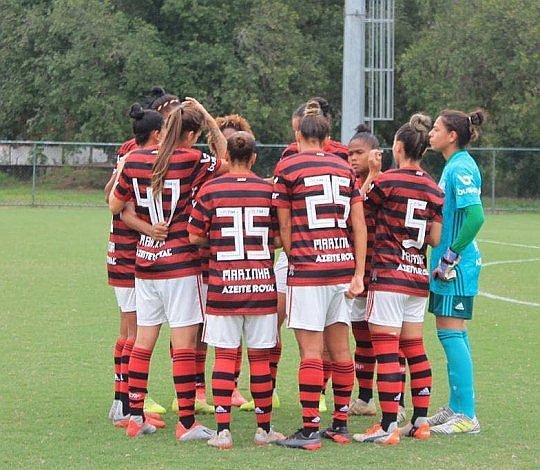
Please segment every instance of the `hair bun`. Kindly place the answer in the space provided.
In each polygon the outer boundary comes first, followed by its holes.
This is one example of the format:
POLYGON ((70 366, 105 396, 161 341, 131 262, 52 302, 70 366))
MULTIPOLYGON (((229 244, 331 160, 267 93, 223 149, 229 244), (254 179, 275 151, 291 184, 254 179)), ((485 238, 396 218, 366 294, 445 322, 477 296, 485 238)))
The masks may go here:
POLYGON ((321 108, 319 102, 315 100, 311 100, 306 103, 306 106, 304 112, 304 116, 314 116, 321 115, 321 108))
POLYGON ((321 112, 323 116, 328 117, 328 116, 330 112, 330 106, 328 102, 325 98, 321 97, 314 97, 309 100, 310 101, 316 101, 319 105, 321 112))
POLYGON ((360 124, 355 128, 355 132, 358 133, 371 133, 371 128, 365 124, 360 124))
POLYGON ((129 116, 134 119, 142 119, 144 116, 144 111, 142 105, 139 103, 134 103, 131 107, 130 109, 129 116))
POLYGON ((417 114, 412 115, 409 121, 409 125, 415 130, 419 132, 425 132, 429 131, 432 125, 432 121, 430 117, 426 115, 419 113, 415 113, 417 114))
POLYGON ((470 121, 472 125, 478 126, 482 124, 484 122, 485 118, 485 113, 483 110, 479 109, 474 111, 468 115, 470 121))

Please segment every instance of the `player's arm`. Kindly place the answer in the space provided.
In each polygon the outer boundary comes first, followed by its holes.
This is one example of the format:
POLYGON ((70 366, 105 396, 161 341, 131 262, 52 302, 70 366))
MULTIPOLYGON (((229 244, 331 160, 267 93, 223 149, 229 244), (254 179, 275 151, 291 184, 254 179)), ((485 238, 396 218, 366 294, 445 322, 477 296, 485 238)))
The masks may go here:
POLYGON ((137 216, 133 202, 129 201, 125 205, 123 210, 120 215, 123 222, 130 228, 151 237, 152 238, 157 241, 163 241, 167 238, 168 232, 168 225, 164 222, 159 222, 156 224, 152 225, 141 219, 137 216))
POLYGON ((355 271, 352 278, 347 295, 352 298, 362 293, 364 289, 363 279, 365 271, 365 262, 367 247, 367 230, 364 216, 363 205, 360 201, 351 206, 350 221, 352 226, 355 262, 355 271))
POLYGON ((110 178, 104 188, 105 200, 107 204, 109 200, 109 196, 116 180, 116 170, 112 173, 110 178))
POLYGON ((427 243, 431 246, 434 247, 438 246, 440 242, 442 230, 442 224, 439 222, 432 222, 429 234, 427 239, 427 243))
POLYGON ((192 233, 190 233, 189 236, 189 240, 191 244, 197 245, 203 247, 208 247, 210 246, 210 242, 209 238, 200 236, 192 233))
POLYGON ((372 149, 368 156, 368 160, 369 172, 367 176, 360 189, 360 194, 365 195, 368 191, 373 181, 378 177, 381 172, 382 156, 382 152, 378 149, 372 149))
POLYGON ((291 250, 292 238, 292 232, 291 209, 289 208, 277 207, 277 214, 279 225, 279 231, 283 249, 288 256, 291 250))

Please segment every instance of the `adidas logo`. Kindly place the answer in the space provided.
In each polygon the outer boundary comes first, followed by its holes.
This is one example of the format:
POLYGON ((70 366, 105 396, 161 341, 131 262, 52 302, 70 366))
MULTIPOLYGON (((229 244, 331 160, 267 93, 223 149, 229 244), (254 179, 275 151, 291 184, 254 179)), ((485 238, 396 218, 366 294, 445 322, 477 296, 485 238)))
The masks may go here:
POLYGON ((320 423, 320 417, 319 418, 318 416, 314 418, 310 421, 313 423, 320 423))
POLYGON ((258 407, 256 407, 254 411, 257 414, 262 414, 264 413, 262 409, 258 407))
POLYGON ((465 310, 464 306, 462 302, 458 303, 458 304, 454 306, 454 309, 459 311, 463 311, 465 310))
POLYGON ((215 413, 226 413, 227 411, 221 406, 217 406, 215 409, 215 413))
POLYGON ((399 393, 395 396, 393 401, 399 401, 401 398, 401 392, 399 393))
POLYGON ((114 379, 114 381, 119 382, 123 381, 122 380, 122 375, 120 374, 115 374, 114 379))
POLYGON ((430 390, 426 387, 424 387, 419 393, 418 391, 418 396, 430 396, 430 390))
POLYGON ((344 406, 339 409, 340 412, 344 412, 345 413, 349 411, 349 406, 347 405, 344 406))

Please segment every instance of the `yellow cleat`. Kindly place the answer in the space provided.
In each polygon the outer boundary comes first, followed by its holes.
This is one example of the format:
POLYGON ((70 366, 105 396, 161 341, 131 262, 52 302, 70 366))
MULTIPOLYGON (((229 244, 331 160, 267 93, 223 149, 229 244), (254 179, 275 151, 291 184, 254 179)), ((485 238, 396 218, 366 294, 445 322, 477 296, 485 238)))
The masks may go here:
POLYGON ((166 409, 153 400, 150 396, 147 395, 145 399, 144 406, 144 411, 148 413, 166 414, 166 409))

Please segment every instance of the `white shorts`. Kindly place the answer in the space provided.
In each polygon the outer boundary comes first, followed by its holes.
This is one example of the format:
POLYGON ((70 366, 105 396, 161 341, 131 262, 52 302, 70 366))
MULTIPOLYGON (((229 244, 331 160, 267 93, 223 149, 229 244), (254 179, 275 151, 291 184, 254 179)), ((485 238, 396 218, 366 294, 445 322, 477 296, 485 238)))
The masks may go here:
POLYGON ((206 305, 208 290, 208 284, 205 284, 203 281, 201 284, 201 304, 203 311, 204 315, 206 315, 206 305))
POLYGON ((283 250, 279 256, 277 261, 274 267, 274 271, 276 280, 276 289, 278 293, 286 294, 287 290, 287 281, 288 259, 286 254, 283 250))
POLYGON ((135 283, 137 310, 137 325, 144 326, 155 326, 168 322, 171 328, 195 325, 203 322, 202 297, 201 287, 202 283, 201 276, 196 275, 179 278, 169 279, 135 279, 135 283))
POLYGON ((286 298, 286 311, 288 318, 287 328, 308 330, 311 331, 324 331, 325 327, 340 322, 350 325, 351 321, 351 315, 352 299, 348 299, 345 295, 349 288, 349 284, 337 284, 339 285, 319 286, 289 286, 286 298))
POLYGON ((136 311, 136 301, 135 288, 125 287, 114 287, 114 291, 117 301, 118 307, 122 313, 130 313, 136 311))
POLYGON ((368 293, 367 304, 367 322, 378 325, 396 327, 401 328, 403 322, 419 323, 423 322, 424 318, 427 301, 427 297, 422 297, 400 293, 370 290, 368 293))
POLYGON ((366 321, 366 311, 367 297, 355 297, 352 304, 351 321, 354 322, 359 322, 366 321))
POLYGON ((205 318, 205 323, 203 335, 203 341, 212 346, 222 348, 236 348, 241 345, 242 336, 244 337, 247 348, 256 349, 266 349, 274 347, 277 342, 277 314, 269 314, 265 315, 207 315, 205 318))

